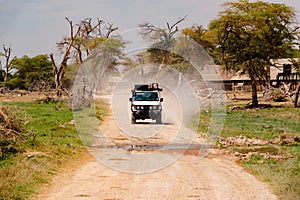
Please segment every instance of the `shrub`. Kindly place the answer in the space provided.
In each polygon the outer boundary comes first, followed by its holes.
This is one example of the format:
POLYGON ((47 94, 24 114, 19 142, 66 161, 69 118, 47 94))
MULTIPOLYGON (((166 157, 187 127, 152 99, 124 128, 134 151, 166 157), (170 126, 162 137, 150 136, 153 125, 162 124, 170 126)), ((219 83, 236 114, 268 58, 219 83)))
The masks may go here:
POLYGON ((24 121, 16 114, 16 110, 13 109, 7 106, 0 106, 0 158, 3 158, 6 154, 11 153, 15 153, 19 151, 18 148, 18 142, 24 139, 25 137, 25 133, 24 135, 25 130, 23 126, 24 126, 24 121))

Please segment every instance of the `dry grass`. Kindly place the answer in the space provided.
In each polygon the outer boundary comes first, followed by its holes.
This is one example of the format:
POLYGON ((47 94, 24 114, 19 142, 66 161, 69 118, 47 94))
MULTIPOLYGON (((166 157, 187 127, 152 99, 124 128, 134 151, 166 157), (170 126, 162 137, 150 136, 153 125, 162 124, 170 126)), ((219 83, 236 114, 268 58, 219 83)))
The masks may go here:
POLYGON ((17 111, 14 109, 10 107, 6 106, 0 106, 0 158, 10 153, 15 153, 19 151, 18 148, 18 142, 26 138, 24 126, 24 120, 17 116, 17 111))

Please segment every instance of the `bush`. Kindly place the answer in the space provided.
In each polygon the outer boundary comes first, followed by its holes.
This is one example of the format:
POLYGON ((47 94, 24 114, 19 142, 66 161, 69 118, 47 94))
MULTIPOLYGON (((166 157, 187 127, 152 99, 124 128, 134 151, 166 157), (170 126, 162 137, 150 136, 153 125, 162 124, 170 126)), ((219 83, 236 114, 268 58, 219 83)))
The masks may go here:
POLYGON ((287 101, 286 96, 286 94, 279 88, 275 88, 277 89, 273 89, 271 94, 272 96, 273 101, 278 102, 283 102, 287 101))
POLYGON ((18 142, 24 139, 25 135, 24 134, 25 130, 23 126, 24 124, 22 119, 16 115, 17 111, 7 106, 0 106, 0 158, 2 158, 7 154, 11 153, 15 153, 19 151, 18 148, 18 142))

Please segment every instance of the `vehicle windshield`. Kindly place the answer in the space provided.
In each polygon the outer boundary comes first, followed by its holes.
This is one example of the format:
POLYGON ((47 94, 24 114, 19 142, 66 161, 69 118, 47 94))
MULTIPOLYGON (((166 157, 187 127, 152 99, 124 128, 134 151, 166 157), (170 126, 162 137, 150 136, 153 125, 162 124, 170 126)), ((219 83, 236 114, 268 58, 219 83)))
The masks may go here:
POLYGON ((136 101, 157 101, 159 100, 158 95, 158 93, 156 92, 136 92, 133 97, 133 100, 136 101))

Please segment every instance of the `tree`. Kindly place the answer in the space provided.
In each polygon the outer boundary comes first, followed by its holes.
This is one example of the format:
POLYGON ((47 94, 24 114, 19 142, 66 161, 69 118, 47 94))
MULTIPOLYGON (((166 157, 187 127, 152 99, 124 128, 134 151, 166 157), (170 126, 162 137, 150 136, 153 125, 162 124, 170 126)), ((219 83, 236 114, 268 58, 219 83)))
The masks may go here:
POLYGON ((0 73, 0 78, 3 78, 4 84, 6 84, 8 79, 9 72, 11 71, 11 67, 12 63, 16 58, 15 56, 12 60, 11 57, 12 49, 9 45, 9 47, 6 47, 3 43, 3 52, 0 52, 0 56, 3 56, 5 59, 5 63, 3 67, 1 61, 0 62, 0 71, 1 75, 0 73), (3 73, 4 71, 4 75, 3 77, 3 73), (4 69, 6 70, 3 70, 4 69))
MULTIPOLYGON (((109 38, 114 31, 118 30, 118 27, 114 27, 114 25, 108 22, 108 26, 102 27, 105 23, 105 21, 98 18, 96 24, 93 24, 92 18, 88 18, 83 20, 82 20, 76 25, 80 28, 79 32, 77 36, 74 40, 72 44, 73 51, 72 52, 75 59, 77 63, 81 64, 85 58, 89 56, 90 52, 92 51, 101 43, 106 39, 109 38)), ((69 45, 72 41, 72 39, 68 37, 65 37, 61 42, 57 43, 59 48, 62 49, 69 45)), ((70 20, 67 21, 70 23, 70 20)))
MULTIPOLYGON (((142 57, 146 57, 148 62, 160 64, 158 70, 164 73, 170 74, 170 72, 167 72, 168 66, 178 72, 177 86, 181 85, 183 78, 189 80, 190 84, 196 87, 203 81, 202 77, 198 70, 195 67, 195 65, 199 66, 208 60, 207 54, 203 48, 194 41, 192 36, 187 33, 191 33, 185 29, 180 31, 178 27, 179 24, 186 19, 186 15, 185 17, 179 18, 174 24, 166 23, 166 28, 161 28, 149 23, 140 24, 139 26, 141 29, 140 33, 144 36, 144 38, 149 40, 152 44, 145 53, 143 52, 138 59, 139 60, 146 61, 140 58, 142 57)), ((190 31, 193 32, 194 30, 190 31)))
MULTIPOLYGON (((296 92, 295 93, 294 106, 295 108, 298 107, 298 104, 300 92, 300 81, 297 86, 296 92)), ((293 65, 295 68, 298 74, 299 76, 300 74, 300 65, 299 61, 297 61, 294 59, 290 60, 292 61, 293 65)))
POLYGON ((91 51, 93 51, 96 47, 102 43, 107 40, 106 44, 113 40, 111 33, 119 29, 112 24, 108 23, 109 26, 105 27, 105 30, 100 26, 104 24, 104 21, 97 18, 97 22, 94 26, 91 18, 80 21, 80 23, 74 25, 72 21, 66 17, 67 22, 68 21, 70 29, 70 37, 65 37, 62 41, 57 43, 58 47, 63 52, 63 57, 61 62, 59 66, 57 66, 54 59, 53 54, 50 54, 50 56, 52 63, 55 79, 56 88, 58 92, 58 96, 62 95, 60 92, 63 86, 62 81, 64 77, 67 66, 67 63, 70 58, 72 58, 79 64, 83 63, 84 59, 88 57, 91 51))
POLYGON ((296 93, 295 97, 294 106, 295 108, 298 107, 298 103, 300 91, 300 84, 298 84, 296 93))
POLYGON ((211 57, 215 58, 215 61, 217 61, 216 56, 216 46, 214 42, 209 40, 212 38, 214 38, 215 35, 210 31, 209 31, 201 26, 193 26, 190 28, 186 28, 182 30, 182 33, 190 37, 195 41, 201 45, 207 52, 211 57))
POLYGON ((156 62, 162 64, 169 64, 172 62, 172 58, 179 59, 175 55, 171 54, 169 50, 173 47, 175 39, 175 35, 179 30, 177 25, 180 23, 185 20, 186 16, 182 17, 184 18, 179 18, 176 22, 171 25, 167 22, 167 28, 161 28, 147 22, 147 23, 140 24, 139 27, 141 30, 140 34, 141 33, 144 37, 145 38, 151 41, 154 41, 154 44, 148 50, 154 62, 156 62))
POLYGON ((59 66, 57 66, 54 59, 53 54, 50 54, 50 58, 52 63, 53 72, 55 81, 55 87, 57 91, 57 96, 61 96, 62 82, 62 80, 64 76, 67 65, 67 63, 70 57, 69 56, 71 49, 76 38, 80 31, 80 26, 79 26, 74 35, 74 31, 75 25, 74 27, 73 22, 66 17, 67 22, 68 21, 70 28, 70 36, 69 41, 67 44, 67 46, 64 51, 62 60, 59 66))
POLYGON ((295 19, 295 14, 294 9, 283 4, 269 3, 260 1, 254 2, 250 2, 247 0, 242 0, 235 2, 228 2, 224 4, 225 10, 219 13, 219 17, 213 20, 209 25, 209 30, 217 34, 218 44, 220 52, 220 61, 225 64, 227 70, 233 70, 241 73, 246 74, 250 77, 252 86, 252 106, 258 106, 257 91, 257 85, 263 82, 269 83, 270 77, 270 67, 272 64, 269 60, 293 56, 294 50, 294 45, 298 27, 294 27, 295 19))
POLYGON ((23 56, 22 58, 15 58, 11 64, 11 68, 16 71, 12 76, 10 80, 8 80, 7 85, 11 90, 16 88, 34 91, 38 91, 46 89, 53 88, 54 84, 52 76, 52 66, 50 61, 47 55, 39 55, 31 58, 27 56, 23 56))

